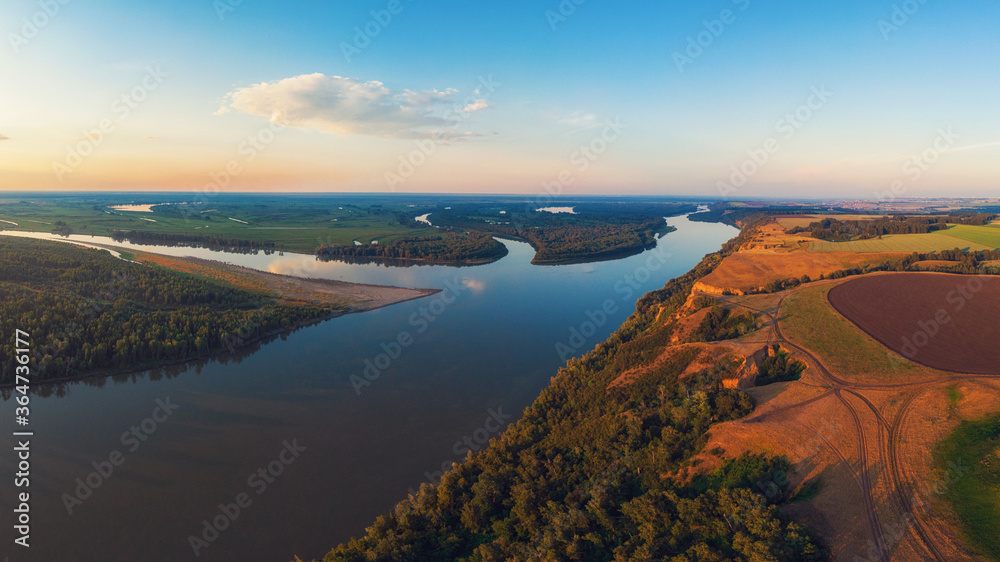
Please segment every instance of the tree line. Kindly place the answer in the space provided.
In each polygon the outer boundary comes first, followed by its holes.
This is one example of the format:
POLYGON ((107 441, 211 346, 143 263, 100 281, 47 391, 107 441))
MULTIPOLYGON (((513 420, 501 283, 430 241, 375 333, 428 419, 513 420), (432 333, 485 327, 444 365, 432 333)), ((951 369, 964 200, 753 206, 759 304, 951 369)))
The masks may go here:
POLYGON ((832 241, 845 241, 876 238, 884 235, 928 233, 947 229, 949 224, 958 224, 978 226, 988 224, 997 216, 992 214, 969 214, 938 216, 887 216, 870 220, 850 220, 842 221, 835 218, 826 218, 812 223, 807 227, 796 227, 786 231, 790 234, 807 233, 814 238, 832 241))
POLYGON ((237 253, 255 253, 261 250, 269 253, 275 250, 276 242, 264 240, 250 240, 207 235, 162 233, 140 230, 115 230, 110 237, 119 242, 126 241, 136 244, 195 247, 237 253))
POLYGON ((656 235, 676 230, 665 225, 664 215, 696 210, 692 204, 591 203, 576 205, 576 214, 536 211, 533 205, 500 205, 492 204, 455 204, 450 210, 436 211, 433 216, 434 225, 461 231, 481 231, 529 243, 536 252, 532 264, 555 264, 616 258, 641 252, 656 245, 656 235), (497 208, 505 208, 504 214, 499 214, 497 208))
POLYGON ((417 260, 441 263, 485 262, 497 260, 507 254, 506 246, 494 239, 491 235, 479 232, 459 233, 444 232, 439 235, 400 238, 388 243, 353 245, 322 245, 317 250, 317 256, 322 260, 345 259, 368 259, 379 258, 384 259, 417 260))
POLYGON ((435 485, 427 483, 387 514, 378 517, 365 534, 335 548, 323 560, 523 560, 527 559, 720 561, 725 560, 824 560, 825 555, 802 526, 787 520, 778 509, 791 495, 776 475, 789 467, 785 459, 744 456, 725 462, 722 469, 695 481, 665 476, 679 472, 707 443, 707 431, 713 424, 745 416, 754 408, 751 397, 739 390, 722 388, 721 381, 739 366, 727 357, 691 376, 679 377, 697 356, 697 350, 682 350, 629 385, 608 387, 621 373, 647 360, 668 341, 673 327, 655 323, 662 306, 670 312, 683 304, 700 274, 712 270, 726 251, 732 251, 746 240, 739 240, 723 252, 707 256, 693 272, 669 283, 662 291, 643 297, 636 313, 615 334, 582 358, 570 360, 520 419, 482 450, 453 465, 435 485))
MULTIPOLYGON (((31 333, 33 358, 32 380, 36 382, 101 372, 114 372, 208 355, 324 315, 333 309, 320 307, 293 307, 280 305, 269 295, 251 293, 161 268, 136 264, 115 258, 107 252, 80 248, 63 243, 13 238, 0 241, 0 331, 12 334, 15 328, 31 333)), ((0 356, 13 357, 12 340, 0 340, 0 356)), ((13 383, 12 366, 0 375, 0 385, 13 383)))

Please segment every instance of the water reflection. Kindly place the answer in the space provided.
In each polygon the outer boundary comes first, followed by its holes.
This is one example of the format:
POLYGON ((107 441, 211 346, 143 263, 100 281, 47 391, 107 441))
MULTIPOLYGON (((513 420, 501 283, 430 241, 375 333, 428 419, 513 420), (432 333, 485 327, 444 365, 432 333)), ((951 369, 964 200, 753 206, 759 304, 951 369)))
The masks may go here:
MULTIPOLYGON (((284 440, 296 439, 307 451, 197 559, 210 561, 307 559, 322 556, 329 547, 358 533, 428 477, 424 474, 455 458, 453 443, 479 428, 491 408, 519 415, 563 364, 555 347, 610 298, 619 308, 578 348, 579 355, 605 339, 633 311, 636 298, 688 270, 737 232, 728 226, 670 218, 677 231, 659 239, 657 250, 615 261, 548 267, 530 265, 534 252, 527 244, 507 241, 509 256, 491 264, 460 269, 426 264, 404 268, 316 261, 312 256, 235 255, 189 248, 156 249, 170 255, 189 255, 293 275, 397 286, 429 288, 459 287, 454 302, 438 309, 422 331, 419 321, 431 302, 425 298, 359 314, 349 314, 210 358, 131 374, 39 386, 32 398, 33 460, 33 542, 30 555, 11 560, 193 560, 187 538, 246 486, 247 476, 274 458, 284 440), (120 435, 150 415, 156 401, 168 397, 180 408, 70 517, 61 497, 113 450, 121 449, 120 435), (359 395, 350 382, 382 353, 393 357, 359 395), (403 331, 412 335, 412 345, 396 350, 390 345, 403 331), (655 258, 666 261, 649 269, 655 258)), ((13 505, 12 486, 0 486, 0 504, 13 505)), ((1 455, 0 472, 13 472, 12 455, 1 455)), ((10 509, 0 514, 0 525, 13 525, 10 509)))

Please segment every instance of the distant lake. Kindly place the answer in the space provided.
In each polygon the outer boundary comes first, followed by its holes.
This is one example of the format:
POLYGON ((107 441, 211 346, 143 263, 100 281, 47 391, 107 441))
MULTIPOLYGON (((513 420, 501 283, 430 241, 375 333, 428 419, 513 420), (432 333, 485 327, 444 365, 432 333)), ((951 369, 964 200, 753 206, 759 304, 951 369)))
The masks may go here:
MULTIPOLYGON (((526 243, 503 241, 511 252, 496 263, 474 267, 361 265, 317 261, 312 255, 231 255, 204 249, 117 245, 178 256, 191 255, 279 273, 356 282, 447 289, 436 296, 330 320, 218 358, 111 379, 83 381, 46 389, 32 397, 32 546, 28 555, 3 547, 12 561, 196 560, 187 537, 202 535, 203 521, 223 516, 219 510, 245 492, 250 502, 200 554, 197 561, 291 560, 294 554, 310 560, 358 533, 446 464, 461 460, 465 451, 497 435, 496 425, 516 420, 565 362, 567 348, 577 357, 604 340, 630 315, 639 296, 690 270, 703 257, 737 234, 736 228, 678 217, 667 220, 679 230, 661 237, 656 248, 625 259, 588 264, 540 267, 529 264, 534 252, 526 243), (115 452, 124 460, 69 516, 63 499, 115 452), (135 426, 146 439, 121 438, 135 426), (165 417, 161 405, 168 399, 177 409, 165 417), (396 346, 403 333, 413 339, 408 347, 396 346), (261 469, 271 481, 250 478, 261 469), (614 313, 600 317, 608 300, 614 313)), ((0 472, 15 473, 10 446, 0 458, 0 472)), ((14 506, 13 485, 0 486, 1 505, 14 506)), ((8 531, 14 525, 12 509, 4 509, 0 521, 8 531)), ((100 237, 73 236, 78 240, 116 244, 100 237)), ((3 410, 12 416, 14 404, 6 403, 3 410)))

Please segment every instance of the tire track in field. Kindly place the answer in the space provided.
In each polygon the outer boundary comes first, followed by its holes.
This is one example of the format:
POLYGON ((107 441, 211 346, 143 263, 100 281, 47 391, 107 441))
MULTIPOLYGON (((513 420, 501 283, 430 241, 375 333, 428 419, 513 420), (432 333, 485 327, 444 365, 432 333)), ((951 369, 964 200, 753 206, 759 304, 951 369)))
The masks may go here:
POLYGON ((931 538, 928 531, 913 504, 912 499, 916 497, 915 485, 906 480, 899 458, 899 443, 901 439, 901 431, 907 412, 916 398, 924 392, 923 388, 913 393, 904 401, 896 415, 889 433, 888 451, 890 464, 890 474, 899 504, 911 522, 923 545, 937 562, 946 562, 947 560, 938 549, 936 544, 931 538))
MULTIPOLYGON (((856 408, 843 394, 848 393, 862 401, 872 412, 876 419, 879 438, 878 448, 881 459, 887 464, 892 494, 902 513, 902 518, 910 523, 920 542, 932 559, 941 562, 947 561, 933 540, 913 501, 916 497, 916 485, 907 479, 900 461, 901 430, 908 412, 916 398, 932 386, 950 382, 971 382, 993 386, 991 382, 1000 381, 1000 375, 978 374, 956 374, 921 380, 895 383, 873 383, 849 381, 832 374, 812 352, 788 339, 782 332, 779 321, 781 307, 787 298, 802 288, 791 290, 781 297, 773 308, 763 310, 746 304, 733 302, 732 304, 761 314, 769 318, 773 335, 768 337, 768 344, 773 340, 800 354, 816 366, 818 372, 831 386, 821 395, 796 403, 771 410, 745 423, 758 423, 767 418, 809 405, 834 393, 853 417, 861 469, 855 479, 861 488, 865 509, 873 539, 880 560, 887 561, 891 559, 891 552, 885 538, 885 533, 876 510, 869 468, 868 441, 862 421, 856 408), (903 391, 912 390, 891 421, 862 393, 866 390, 903 391), (882 431, 884 427, 887 435, 883 441, 882 431)), ((850 465, 837 448, 824 438, 824 442, 833 449, 842 461, 850 465)))

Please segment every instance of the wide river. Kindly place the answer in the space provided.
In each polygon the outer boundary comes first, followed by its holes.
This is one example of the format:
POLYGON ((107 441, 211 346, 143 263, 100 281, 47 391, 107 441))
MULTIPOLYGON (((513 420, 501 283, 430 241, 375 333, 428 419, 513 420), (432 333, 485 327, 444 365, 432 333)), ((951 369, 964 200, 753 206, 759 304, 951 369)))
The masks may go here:
MULTIPOLYGON (((188 248, 145 249, 176 255, 195 255, 280 273, 410 287, 452 289, 434 296, 363 313, 343 316, 213 359, 111 379, 93 379, 40 390, 31 400, 31 548, 12 545, 15 500, 11 481, 0 487, 4 544, 0 551, 11 561, 172 561, 197 559, 189 537, 199 537, 198 561, 310 559, 357 534, 442 468, 495 435, 537 397, 569 355, 580 356, 605 339, 632 313, 638 297, 686 271, 738 233, 733 227, 675 217, 667 221, 679 229, 660 238, 657 248, 622 260, 562 266, 531 266, 532 250, 527 244, 505 241, 511 253, 494 264, 472 267, 419 266, 402 268, 322 262, 303 255, 235 255, 188 248), (393 344, 400 336, 411 345, 398 348, 393 344), (205 532, 206 519, 222 529, 205 532)), ((0 456, 0 472, 10 477, 16 470, 12 442, 0 456)), ((7 399, 2 410, 11 428, 15 404, 7 399)))

